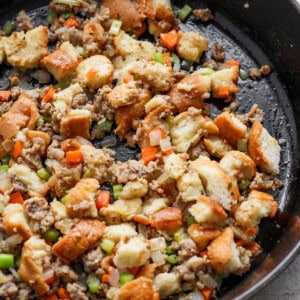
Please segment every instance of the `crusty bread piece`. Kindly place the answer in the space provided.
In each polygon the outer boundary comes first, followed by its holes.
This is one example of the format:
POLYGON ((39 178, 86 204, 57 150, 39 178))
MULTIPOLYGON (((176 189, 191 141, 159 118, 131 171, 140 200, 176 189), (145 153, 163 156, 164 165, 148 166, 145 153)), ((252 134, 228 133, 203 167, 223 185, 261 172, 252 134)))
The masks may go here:
POLYGON ((227 216, 227 215, 223 208, 217 203, 210 198, 205 196, 200 196, 195 204, 191 206, 188 210, 198 223, 203 224, 217 224, 221 222, 228 217, 227 216))
POLYGON ((138 277, 138 278, 126 283, 126 284, 122 285, 120 289, 120 300, 130 300, 134 299, 145 300, 155 300, 154 295, 153 283, 151 279, 144 277, 138 277))
POLYGON ((68 263, 73 260, 77 258, 86 251, 94 247, 102 237, 104 233, 105 225, 100 221, 96 219, 91 220, 83 219, 73 227, 73 229, 67 234, 61 238, 54 244, 52 248, 52 252, 57 256, 64 261, 68 263))
POLYGON ((126 183, 121 192, 119 197, 123 199, 130 199, 141 198, 147 194, 148 190, 148 184, 147 180, 143 178, 140 178, 134 181, 130 181, 126 183))
POLYGON ((69 42, 64 42, 61 46, 52 53, 49 54, 41 60, 41 65, 45 68, 59 81, 65 80, 65 79, 73 77, 75 75, 75 71, 78 65, 77 53, 73 45, 69 42))
POLYGON ((143 203, 143 209, 142 213, 146 215, 146 216, 150 216, 162 209, 166 208, 168 203, 168 199, 166 198, 152 198, 145 200, 143 203))
POLYGON ((83 138, 89 139, 90 135, 89 130, 91 122, 91 113, 89 110, 79 109, 73 109, 75 110, 70 110, 68 114, 64 117, 62 119, 60 123, 60 129, 61 135, 65 138, 72 138, 78 136, 85 137, 83 138))
POLYGON ((171 102, 177 109, 180 112, 186 111, 190 107, 195 107, 200 109, 203 108, 205 99, 210 97, 209 93, 211 89, 211 76, 202 76, 198 74, 192 74, 182 79, 179 83, 174 85, 168 95, 171 97, 171 102))
POLYGON ((211 241, 218 237, 221 233, 222 232, 218 229, 210 228, 205 228, 201 226, 198 224, 193 224, 188 228, 188 232, 190 236, 194 241, 197 245, 199 251, 200 251, 204 250, 211 241))
POLYGON ((35 139, 41 139, 45 142, 46 148, 50 143, 51 139, 48 133, 42 131, 34 130, 28 130, 26 133, 27 136, 29 140, 33 143, 34 143, 35 139))
POLYGON ((51 256, 51 246, 47 245, 44 239, 41 239, 36 236, 32 236, 30 239, 25 242, 22 249, 22 253, 20 266, 18 271, 23 281, 28 285, 40 296, 46 293, 49 289, 49 285, 45 281, 43 274, 43 262, 45 258, 51 256))
POLYGON ((177 154, 173 153, 164 157, 164 169, 170 178, 177 180, 179 177, 183 175, 186 170, 186 162, 177 154))
POLYGON ((220 161, 220 167, 236 182, 238 182, 245 179, 251 179, 255 176, 256 172, 256 168, 255 164, 251 158, 249 156, 242 152, 238 151, 229 151, 220 161))
POLYGON ((200 35, 199 33, 195 32, 188 32, 178 31, 178 42, 176 48, 178 55, 182 58, 192 62, 199 62, 201 56, 203 52, 208 50, 208 40, 207 38, 200 35))
POLYGON ((101 52, 101 47, 106 41, 106 37, 105 32, 103 28, 100 23, 93 22, 89 21, 84 25, 82 38, 83 42, 83 46, 85 51, 88 55, 89 56, 93 55, 93 54, 101 52))
POLYGON ((232 150, 232 148, 225 140, 221 138, 217 135, 209 135, 209 136, 203 139, 203 141, 207 151, 209 152, 209 154, 215 157, 220 159, 221 158, 228 152, 231 150, 232 150))
POLYGON ((162 300, 163 299, 172 294, 178 293, 181 289, 180 282, 180 275, 173 272, 169 273, 164 272, 166 273, 160 273, 156 275, 153 281, 153 284, 156 291, 157 289, 162 300))
POLYGON ((2 221, 6 234, 10 236, 11 235, 20 234, 23 238, 25 240, 29 239, 32 235, 32 233, 29 225, 25 215, 24 209, 22 205, 17 203, 15 204, 9 204, 4 208, 3 219, 2 221))
POLYGON ((94 199, 96 192, 100 186, 97 180, 93 178, 83 178, 70 190, 66 196, 66 207, 68 215, 72 218, 93 217, 97 217, 98 215, 97 209, 95 203, 95 199, 94 199))
POLYGON ((113 258, 114 265, 118 268, 122 269, 127 268, 135 267, 144 265, 150 257, 151 253, 150 254, 149 246, 146 240, 140 236, 131 237, 127 243, 122 242, 119 243, 114 257, 113 258))
POLYGON ((135 228, 132 224, 128 223, 123 223, 121 224, 108 226, 107 225, 105 229, 103 238, 111 240, 117 243, 121 240, 126 240, 134 236, 138 235, 138 234, 135 229, 135 228))
POLYGON ((77 70, 77 75, 76 79, 82 87, 88 88, 92 90, 96 90, 106 84, 110 84, 112 82, 114 69, 113 65, 109 59, 105 56, 101 55, 94 55, 84 60, 78 65, 77 70))
POLYGON ((238 119, 232 114, 227 112, 223 112, 223 113, 217 116, 214 120, 215 126, 216 124, 219 129, 219 133, 221 138, 223 138, 230 144, 235 147, 237 143, 237 141, 245 136, 247 132, 247 127, 238 119))
POLYGON ((225 274, 231 273, 235 272, 242 267, 241 262, 239 258, 239 254, 234 241, 234 235, 232 230, 228 227, 215 239, 214 239, 208 247, 208 257, 212 266, 217 272, 225 274))
POLYGON ((81 93, 83 93, 83 89, 81 87, 78 83, 76 83, 68 86, 67 88, 60 91, 54 94, 53 99, 55 101, 61 101, 65 103, 66 105, 70 107, 72 105, 72 101, 75 96, 81 93))
POLYGON ((197 159, 191 163, 191 168, 195 170, 199 175, 204 186, 207 195, 219 204, 226 210, 231 210, 231 207, 236 204, 239 198, 239 190, 237 186, 225 172, 221 168, 218 163, 213 161, 201 159, 197 159))
POLYGON ((251 157, 257 166, 263 171, 270 174, 279 174, 280 151, 280 147, 276 139, 271 136, 268 131, 264 128, 260 122, 256 120, 253 124, 250 132, 248 146, 248 150, 251 157))
POLYGON ((2 44, 8 63, 15 67, 28 68, 34 68, 38 67, 40 61, 44 56, 48 54, 48 28, 45 26, 40 26, 31 30, 26 33, 22 32, 14 32, 8 37, 2 38, 2 44))

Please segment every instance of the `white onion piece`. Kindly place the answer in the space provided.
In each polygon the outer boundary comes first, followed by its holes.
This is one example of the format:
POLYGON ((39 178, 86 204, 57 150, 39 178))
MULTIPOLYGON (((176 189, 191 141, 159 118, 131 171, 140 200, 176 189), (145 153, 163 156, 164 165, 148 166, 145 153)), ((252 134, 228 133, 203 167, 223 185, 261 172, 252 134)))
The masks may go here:
POLYGON ((45 84, 50 82, 51 78, 50 74, 47 72, 43 70, 38 70, 34 72, 30 76, 37 80, 39 80, 37 81, 41 84, 45 84))
POLYGON ((159 145, 161 138, 162 140, 162 135, 160 131, 161 130, 152 130, 149 134, 150 144, 151 146, 155 146, 159 145))
POLYGON ((174 72, 180 72, 181 68, 180 64, 174 64, 173 69, 174 72))
POLYGON ((80 136, 77 136, 75 137, 81 144, 86 145, 92 145, 92 143, 86 139, 80 136))
POLYGON ((21 243, 23 239, 21 235, 20 234, 16 234, 11 236, 7 238, 6 237, 6 242, 11 245, 16 245, 21 243))
POLYGON ((109 278, 109 284, 114 287, 118 287, 119 285, 120 274, 118 270, 117 269, 113 269, 113 270, 110 275, 109 278))
POLYGON ((9 268, 9 270, 12 274, 17 280, 17 281, 21 281, 21 278, 18 272, 13 268, 9 268))
POLYGON ((139 234, 143 235, 145 238, 146 239, 148 239, 148 235, 147 228, 145 225, 139 224, 138 225, 138 230, 139 234))
POLYGON ((121 56, 117 56, 114 60, 113 58, 113 63, 114 67, 118 69, 121 68, 122 68, 123 64, 123 61, 121 56))
POLYGON ((162 237, 156 237, 158 238, 154 238, 149 240, 150 246, 151 251, 164 250, 166 247, 166 242, 164 238, 162 237))
POLYGON ((106 51, 109 57, 110 55, 110 57, 114 56, 115 52, 115 50, 111 45, 107 45, 106 51))
POLYGON ((203 296, 200 292, 195 292, 193 293, 192 293, 189 295, 191 300, 205 300, 203 296))
POLYGON ((43 272, 43 277, 45 281, 50 278, 54 275, 54 270, 52 269, 48 269, 43 272))
POLYGON ((165 262, 165 258, 163 254, 159 251, 156 251, 152 253, 151 256, 153 262, 158 265, 163 265, 165 262))
POLYGON ((172 149, 172 146, 169 138, 165 138, 165 139, 160 140, 160 147, 163 152, 167 151, 172 149))

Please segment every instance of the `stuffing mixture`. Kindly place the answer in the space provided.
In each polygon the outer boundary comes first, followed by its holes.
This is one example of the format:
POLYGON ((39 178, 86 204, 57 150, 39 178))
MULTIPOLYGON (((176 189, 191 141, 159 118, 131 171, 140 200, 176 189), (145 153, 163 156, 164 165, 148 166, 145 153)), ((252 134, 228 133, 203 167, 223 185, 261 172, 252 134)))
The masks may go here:
MULTIPOLYGON (((214 18, 208 9, 194 11, 187 5, 175 12, 168 0, 156 1, 105 0, 100 4, 92 0, 56 0, 49 3, 48 26, 36 26, 26 12, 21 11, 14 22, 6 22, 0 37, 0 63, 10 66, 9 85, 0 91, 0 296, 4 299, 82 300, 89 299, 129 300, 188 299, 214 299, 222 279, 232 274, 241 275, 250 269, 252 259, 260 252, 260 245, 255 241, 262 218, 274 218, 279 207, 269 190, 280 188, 282 184, 275 176, 279 174, 280 146, 263 125, 264 112, 255 104, 247 114, 238 114, 234 95, 240 91, 237 83, 240 72, 240 61, 225 58, 225 50, 222 45, 214 44, 210 60, 203 62, 202 55, 208 48, 210 42, 203 34, 180 30, 178 25, 193 13, 198 21, 206 22, 214 18), (117 161, 112 147, 117 139, 141 150, 136 157, 124 162, 117 161), (212 119, 207 101, 212 98, 229 103, 222 113, 212 119), (27 90, 21 88, 20 82, 25 74, 41 84, 39 89, 27 90), (144 34, 153 35, 154 43, 138 38, 144 34), (191 72, 185 72, 183 66, 194 66, 191 72), (94 147, 96 140, 101 142, 102 147, 94 147)), ((250 76, 256 79, 271 72, 268 66, 250 70, 250 76)))

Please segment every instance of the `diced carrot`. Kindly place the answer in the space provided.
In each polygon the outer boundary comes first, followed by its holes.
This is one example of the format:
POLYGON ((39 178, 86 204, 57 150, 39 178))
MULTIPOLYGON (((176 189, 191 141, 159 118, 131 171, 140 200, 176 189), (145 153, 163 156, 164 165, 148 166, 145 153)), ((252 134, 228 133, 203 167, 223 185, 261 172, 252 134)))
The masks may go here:
POLYGON ((104 207, 108 207, 110 202, 110 192, 105 190, 100 190, 97 195, 96 198, 96 206, 98 210, 104 207))
POLYGON ((230 93, 229 88, 228 86, 220 86, 217 90, 216 96, 219 98, 228 98, 230 97, 230 93))
POLYGON ((235 243, 237 247, 241 247, 241 246, 245 245, 245 241, 241 239, 240 239, 235 242, 235 243))
POLYGON ((167 33, 161 33, 160 36, 161 41, 164 46, 170 50, 176 49, 175 48, 178 42, 178 34, 176 30, 174 29, 167 33))
POLYGON ((50 295, 46 295, 42 297, 42 300, 58 300, 57 296, 54 294, 50 295))
POLYGON ((146 22, 142 22, 142 26, 135 28, 134 28, 133 32, 138 36, 142 35, 146 30, 147 26, 146 22))
POLYGON ((3 195, 4 193, 0 188, 0 194, 3 195))
POLYGON ((269 218, 274 218, 278 210, 278 203, 275 201, 273 201, 272 204, 272 208, 270 213, 269 214, 269 218))
POLYGON ((59 288, 57 293, 60 298, 63 299, 70 299, 69 295, 66 289, 64 288, 59 288))
POLYGON ((103 274, 102 276, 102 280, 101 278, 102 283, 109 283, 109 279, 110 275, 108 274, 103 274))
POLYGON ((54 272, 53 273, 53 274, 44 281, 49 285, 55 281, 56 280, 56 276, 54 272))
POLYGON ((10 194, 10 198, 9 203, 18 203, 22 205, 23 205, 24 201, 22 194, 20 192, 17 192, 10 194))
POLYGON ((84 60, 85 59, 81 56, 79 56, 77 60, 78 64, 84 60))
POLYGON ((162 151, 165 156, 167 156, 173 153, 173 149, 169 148, 171 149, 169 149, 162 151))
POLYGON ((132 268, 127 268, 128 272, 129 272, 135 276, 137 275, 140 270, 140 267, 130 267, 132 268))
POLYGON ((96 76, 96 75, 98 71, 92 68, 87 72, 86 77, 89 79, 91 79, 96 76))
POLYGON ((15 158, 21 157, 22 156, 23 146, 23 142, 21 141, 16 141, 13 147, 12 152, 12 156, 15 158))
POLYGON ((150 161, 155 161, 156 159, 156 154, 158 153, 158 149, 155 147, 151 147, 143 149, 142 150, 142 158, 145 165, 148 165, 150 161))
POLYGON ((83 156, 81 151, 77 150, 78 151, 70 151, 66 152, 66 159, 67 163, 74 164, 82 163, 83 161, 83 156))
POLYGON ((150 223, 149 219, 143 215, 139 214, 140 215, 136 215, 133 217, 133 221, 140 224, 145 225, 149 225, 150 223))
POLYGON ((52 87, 50 87, 43 97, 42 100, 42 102, 51 102, 53 101, 53 97, 56 91, 56 89, 52 87))
POLYGON ((259 244, 253 241, 254 242, 249 243, 244 246, 244 248, 248 250, 254 255, 258 253, 259 252, 261 248, 259 244))
POLYGON ((9 91, 0 91, 0 101, 7 102, 10 100, 11 96, 11 92, 9 91))
POLYGON ((208 250, 204 250, 200 252, 199 255, 201 257, 207 256, 208 252, 208 250))
POLYGON ((70 18, 66 20, 63 25, 67 27, 78 27, 79 25, 79 24, 75 18, 70 18))
POLYGON ((213 290, 211 288, 205 287, 201 290, 201 292, 205 300, 209 300, 211 299, 213 294, 213 290))
POLYGON ((247 227, 246 234, 247 234, 251 235, 256 233, 257 231, 257 229, 253 227, 249 227, 248 229, 247 227))
POLYGON ((226 65, 231 67, 232 66, 238 66, 239 68, 240 64, 240 61, 238 60, 227 60, 226 63, 226 65))
POLYGON ((170 67, 172 66, 172 62, 171 57, 169 52, 165 52, 167 53, 163 53, 164 58, 165 60, 165 64, 170 67))
POLYGON ((123 79, 124 84, 125 83, 130 83, 128 82, 134 81, 134 76, 133 75, 129 75, 123 79))

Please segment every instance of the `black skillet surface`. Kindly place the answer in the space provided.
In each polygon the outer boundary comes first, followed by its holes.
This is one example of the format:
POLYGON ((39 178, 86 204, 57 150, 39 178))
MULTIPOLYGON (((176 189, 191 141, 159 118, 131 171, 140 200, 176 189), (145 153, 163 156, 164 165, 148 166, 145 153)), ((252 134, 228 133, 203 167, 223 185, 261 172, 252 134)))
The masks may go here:
MULTIPOLYGON (((191 16, 182 28, 201 32, 210 39, 210 47, 215 41, 226 47, 226 59, 240 59, 242 68, 246 70, 251 67, 269 64, 273 70, 270 76, 259 81, 245 80, 239 80, 240 93, 235 97, 240 104, 239 112, 247 112, 253 103, 257 103, 267 113, 264 125, 280 142, 282 149, 280 172, 280 178, 285 184, 283 189, 275 195, 279 203, 279 212, 274 221, 263 220, 258 238, 263 248, 262 254, 254 260, 251 270, 242 277, 232 276, 225 280, 219 293, 220 299, 247 299, 265 285, 285 268, 299 252, 300 246, 300 178, 299 174, 300 158, 299 143, 300 121, 300 7, 295 0, 276 0, 270 1, 248 0, 249 8, 244 7, 246 1, 236 0, 210 0, 205 1, 185 1, 194 8, 208 7, 212 9, 216 20, 205 25, 199 23, 191 16)), ((1 23, 14 17, 19 10, 24 9, 32 15, 36 24, 46 24, 46 8, 36 9, 48 3, 44 1, 0 1, 0 11, 1 23)), ((135 157, 137 151, 129 149, 118 141, 115 149, 117 153, 116 159, 123 161, 135 157)), ((8 69, 2 66, 0 70, 0 90, 3 85, 8 69)), ((222 108, 211 100, 213 117, 222 108)), ((24 88, 38 87, 38 85, 25 80, 22 84, 24 88)), ((182 7, 185 3, 178 1, 172 1, 178 7, 182 7)), ((102 141, 96 141, 95 145, 100 148, 102 141)), ((210 55, 210 49, 206 56, 210 55)))

